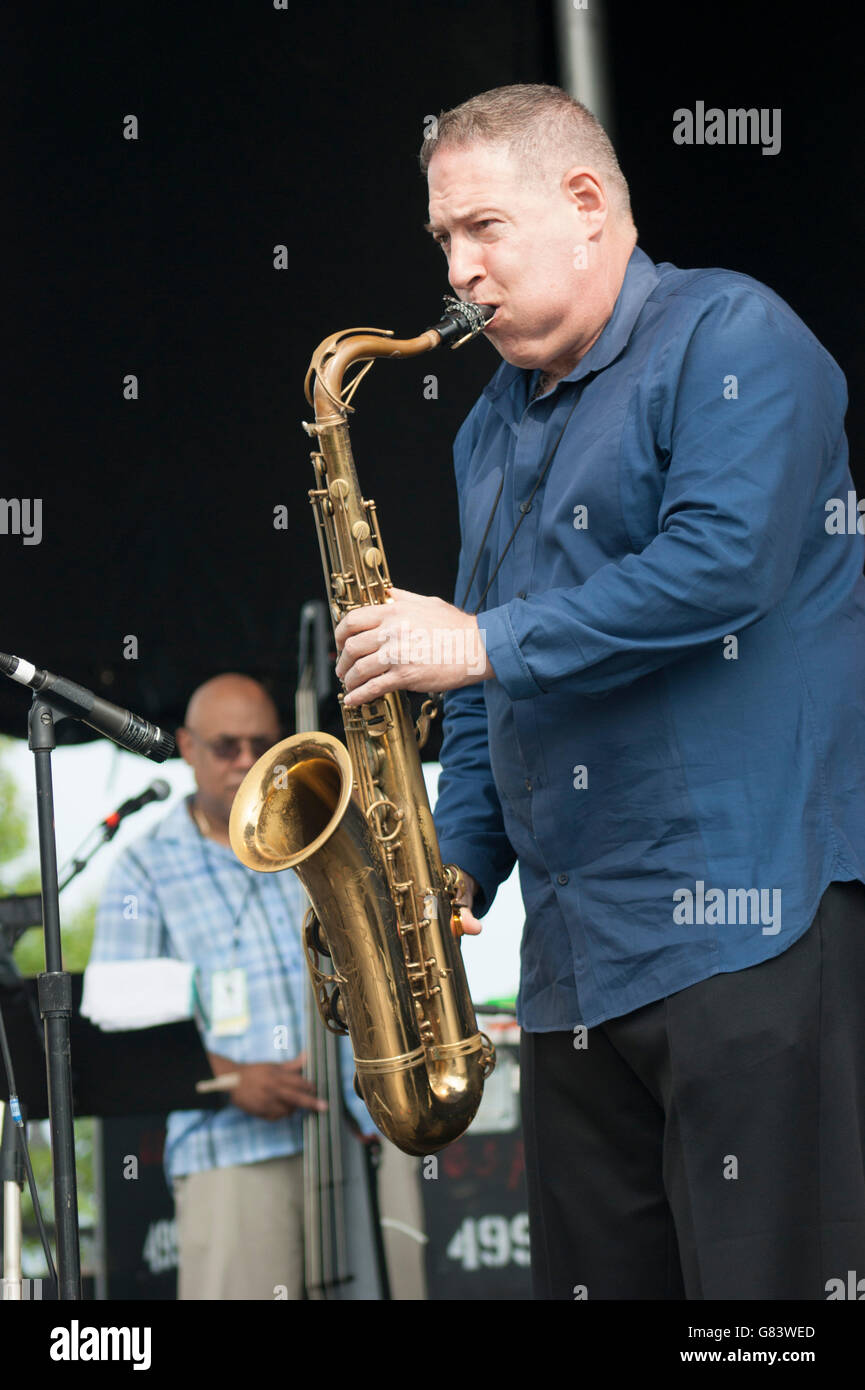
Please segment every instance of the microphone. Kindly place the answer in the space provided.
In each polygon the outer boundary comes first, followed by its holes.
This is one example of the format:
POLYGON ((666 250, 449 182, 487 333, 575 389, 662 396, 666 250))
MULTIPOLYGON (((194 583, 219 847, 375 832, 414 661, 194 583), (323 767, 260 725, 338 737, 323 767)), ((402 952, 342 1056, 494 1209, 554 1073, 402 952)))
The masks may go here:
POLYGON ((39 668, 16 656, 0 653, 0 671, 22 684, 50 695, 69 713, 129 751, 140 754, 155 762, 163 762, 175 752, 175 743, 171 735, 132 712, 109 702, 71 681, 39 668))
POLYGON ((143 792, 136 796, 125 801, 118 809, 103 820, 101 824, 112 831, 116 830, 121 821, 130 815, 135 813, 153 801, 162 801, 170 797, 171 789, 169 783, 163 779, 157 779, 143 792))

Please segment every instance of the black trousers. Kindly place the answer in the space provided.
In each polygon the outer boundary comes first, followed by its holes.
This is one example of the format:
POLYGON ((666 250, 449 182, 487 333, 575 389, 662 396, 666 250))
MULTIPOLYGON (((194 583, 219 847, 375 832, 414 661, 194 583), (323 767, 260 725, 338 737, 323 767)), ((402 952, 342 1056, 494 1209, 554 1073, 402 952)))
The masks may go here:
POLYGON ((521 1047, 522 1102, 529 1200, 533 1295, 540 1299, 827 1299, 829 1280, 865 1280, 865 885, 831 883, 809 930, 780 956, 745 970, 719 975, 587 1031, 585 1048, 576 1048, 574 1033, 523 1033, 521 1047))

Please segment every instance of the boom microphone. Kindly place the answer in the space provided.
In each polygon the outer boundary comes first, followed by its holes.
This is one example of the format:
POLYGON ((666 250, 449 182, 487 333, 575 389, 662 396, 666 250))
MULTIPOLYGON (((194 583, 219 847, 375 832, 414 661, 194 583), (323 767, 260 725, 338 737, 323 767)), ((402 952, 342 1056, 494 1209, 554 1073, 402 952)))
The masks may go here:
POLYGON ((157 779, 143 792, 136 796, 125 801, 118 809, 103 820, 102 825, 113 831, 128 816, 135 813, 153 801, 162 801, 170 797, 171 789, 169 783, 163 779, 157 779))

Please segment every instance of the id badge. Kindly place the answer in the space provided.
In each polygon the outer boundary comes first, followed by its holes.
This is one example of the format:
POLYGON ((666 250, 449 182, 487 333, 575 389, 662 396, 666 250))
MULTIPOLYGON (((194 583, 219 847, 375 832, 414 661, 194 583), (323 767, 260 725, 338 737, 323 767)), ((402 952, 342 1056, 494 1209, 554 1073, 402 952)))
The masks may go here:
POLYGON ((214 972, 212 979, 211 1031, 218 1036, 242 1034, 247 1030, 250 1021, 249 1016, 245 969, 235 968, 214 972))

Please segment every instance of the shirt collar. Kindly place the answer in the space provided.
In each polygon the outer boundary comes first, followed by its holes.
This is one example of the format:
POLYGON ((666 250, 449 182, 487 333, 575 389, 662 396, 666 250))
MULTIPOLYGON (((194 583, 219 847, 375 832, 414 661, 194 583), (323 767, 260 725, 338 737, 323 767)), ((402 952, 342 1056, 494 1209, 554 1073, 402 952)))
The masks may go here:
MULTIPOLYGON (((626 347, 637 319, 647 299, 661 276, 652 260, 636 245, 631 254, 613 312, 597 340, 572 371, 561 380, 565 382, 577 381, 610 365, 626 347)), ((518 380, 531 378, 534 372, 503 362, 490 383, 484 388, 483 395, 500 409, 499 400, 518 380)))

